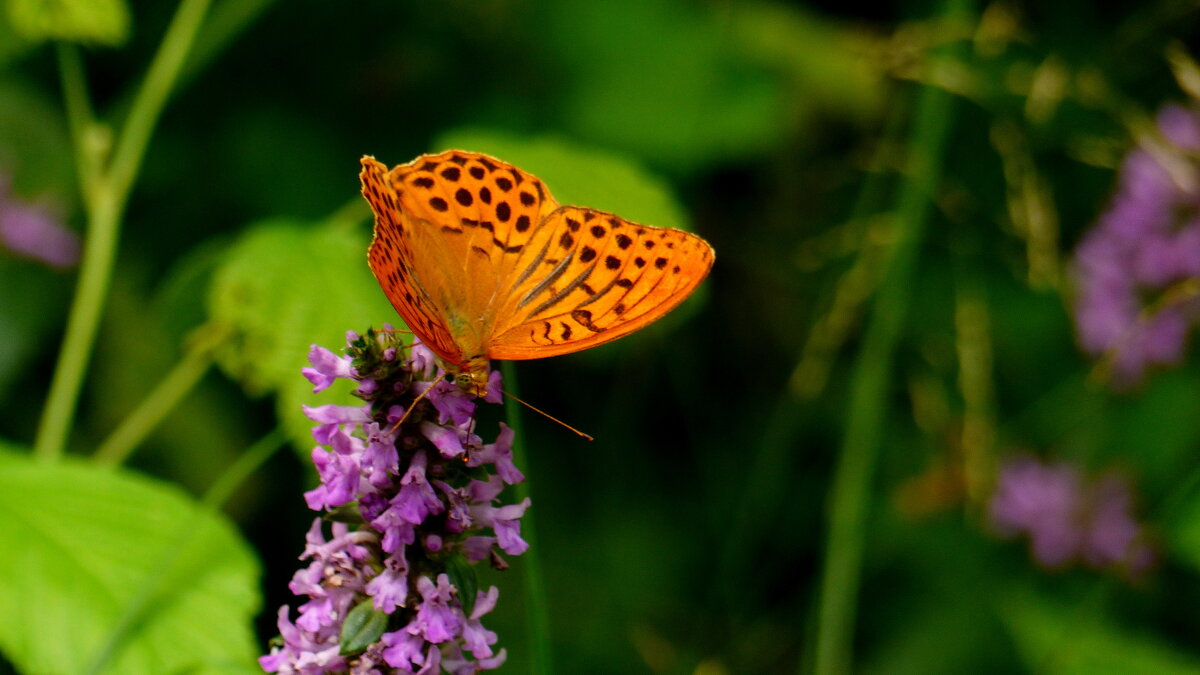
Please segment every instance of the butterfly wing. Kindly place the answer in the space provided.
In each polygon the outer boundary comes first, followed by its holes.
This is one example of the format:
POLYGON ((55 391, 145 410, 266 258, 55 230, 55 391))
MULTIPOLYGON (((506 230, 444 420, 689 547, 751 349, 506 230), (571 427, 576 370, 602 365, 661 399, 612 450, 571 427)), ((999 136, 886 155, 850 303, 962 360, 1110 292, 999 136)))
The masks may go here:
POLYGON ((601 211, 573 206, 561 206, 546 217, 532 231, 502 285, 509 290, 497 308, 495 332, 488 340, 488 357, 496 359, 531 359, 570 353, 615 340, 656 321, 684 300, 708 274, 715 257, 712 247, 700 237, 675 229, 643 226, 601 211))
POLYGON ((372 158, 363 157, 362 191, 376 213, 375 235, 368 253, 368 263, 390 301, 414 333, 445 361, 460 366, 486 352, 485 340, 493 331, 496 299, 535 226, 558 206, 537 178, 497 159, 476 153, 450 151, 436 155, 426 155, 389 171, 372 158))

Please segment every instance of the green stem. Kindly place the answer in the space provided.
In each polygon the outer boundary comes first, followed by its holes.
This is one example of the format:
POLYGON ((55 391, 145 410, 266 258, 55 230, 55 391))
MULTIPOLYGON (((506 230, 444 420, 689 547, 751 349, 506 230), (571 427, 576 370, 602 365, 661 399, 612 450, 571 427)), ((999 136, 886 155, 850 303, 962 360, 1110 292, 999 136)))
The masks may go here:
POLYGON ((87 146, 88 129, 82 69, 72 62, 69 49, 60 53, 64 90, 81 175, 86 176, 82 185, 87 217, 87 236, 75 295, 68 319, 66 333, 38 431, 34 452, 41 460, 52 461, 61 457, 71 429, 72 421, 107 295, 124 206, 157 119, 204 16, 210 0, 182 0, 132 107, 107 172, 93 170, 87 146))
POLYGON ((40 422, 35 448, 36 457, 45 461, 55 461, 62 455, 91 351, 107 292, 118 233, 118 209, 109 192, 98 191, 88 207, 87 236, 75 293, 57 366, 51 384, 50 391, 40 422))
MULTIPOLYGON (((528 608, 529 636, 532 654, 530 672, 536 675, 548 675, 554 672, 551 655, 550 626, 544 580, 541 568, 534 517, 535 509, 531 507, 521 519, 522 536, 530 546, 522 557, 522 566, 525 572, 525 582, 528 608)), ((520 406, 511 396, 506 401, 506 415, 509 426, 514 430, 513 461, 527 475, 527 480, 513 487, 518 501, 530 497, 528 460, 522 448, 521 414, 520 406)), ((506 390, 519 396, 515 366, 509 360, 500 363, 506 390)))
POLYGON ((91 133, 96 127, 95 119, 91 106, 82 61, 77 47, 67 43, 59 43, 56 48, 57 53, 67 120, 74 152, 77 176, 85 203, 90 203, 94 191, 100 163, 96 154, 89 149, 88 140, 91 133))
POLYGON ((247 449, 210 487, 193 512, 178 528, 178 536, 164 550, 163 554, 153 567, 154 573, 140 583, 138 592, 132 597, 91 664, 84 672, 92 675, 106 671, 129 639, 159 608, 171 606, 170 595, 178 589, 182 580, 178 577, 185 571, 182 567, 193 553, 192 547, 205 540, 207 529, 202 526, 211 523, 212 517, 234 490, 286 442, 286 434, 281 428, 276 428, 247 449))
POLYGON ((213 348, 221 341, 217 331, 202 329, 201 339, 187 349, 183 357, 158 385, 100 446, 93 457, 99 465, 114 466, 123 463, 130 453, 142 443, 147 435, 174 409, 199 381, 213 363, 213 348))
MULTIPOLYGON (((895 347, 904 322, 919 246, 941 172, 953 101, 950 93, 929 86, 920 92, 915 115, 908 176, 897 203, 895 242, 886 264, 861 351, 852 371, 846 429, 830 496, 829 528, 819 601, 815 670, 818 675, 851 673, 853 636, 872 477, 885 422, 887 394, 895 347)), ((945 17, 958 20, 966 13, 968 0, 947 0, 945 17)))

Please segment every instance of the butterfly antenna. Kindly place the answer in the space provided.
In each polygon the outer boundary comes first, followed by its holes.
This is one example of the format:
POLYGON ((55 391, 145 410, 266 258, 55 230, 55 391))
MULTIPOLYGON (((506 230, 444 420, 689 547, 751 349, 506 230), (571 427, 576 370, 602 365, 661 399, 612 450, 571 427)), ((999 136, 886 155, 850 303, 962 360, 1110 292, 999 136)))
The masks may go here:
POLYGON ((423 391, 414 400, 402 416, 390 429, 387 434, 392 435, 414 410, 419 402, 441 381, 438 377, 423 391))
POLYGON ((534 411, 551 420, 589 441, 594 441, 594 437, 579 430, 549 414, 511 394, 505 391, 501 390, 503 394, 534 411))

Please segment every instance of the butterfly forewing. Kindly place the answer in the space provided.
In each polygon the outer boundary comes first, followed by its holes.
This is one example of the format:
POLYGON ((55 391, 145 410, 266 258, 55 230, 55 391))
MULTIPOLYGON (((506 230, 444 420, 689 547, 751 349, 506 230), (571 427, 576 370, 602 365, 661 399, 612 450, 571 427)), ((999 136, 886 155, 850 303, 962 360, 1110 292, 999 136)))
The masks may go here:
POLYGON ((425 344, 446 361, 457 362, 461 359, 460 351, 453 343, 436 299, 422 280, 413 276, 415 262, 409 220, 401 210, 397 197, 391 186, 386 167, 372 158, 363 157, 360 177, 363 194, 370 204, 375 214, 374 236, 368 251, 369 266, 392 305, 404 320, 408 328, 425 344))
POLYGON ((506 299, 498 306, 496 333, 487 340, 489 357, 497 359, 530 359, 574 352, 611 341, 652 323, 684 300, 706 276, 714 259, 711 247, 703 239, 683 231, 639 225, 602 211, 565 205, 552 213, 537 226, 506 280, 506 299))
POLYGON ((377 172, 364 169, 364 192, 377 214, 375 241, 399 250, 401 278, 395 281, 397 271, 385 256, 386 247, 377 254, 374 241, 370 256, 371 266, 393 305, 408 322, 410 311, 418 327, 409 326, 446 361, 461 365, 465 359, 486 353, 486 339, 491 333, 495 315, 494 306, 503 292, 501 282, 513 267, 535 227, 557 206, 540 180, 504 162, 482 154, 454 151, 421 157, 386 174, 386 182, 395 203, 377 203, 368 190, 367 173, 379 178, 377 172), (390 217, 381 217, 381 211, 391 211, 390 217))

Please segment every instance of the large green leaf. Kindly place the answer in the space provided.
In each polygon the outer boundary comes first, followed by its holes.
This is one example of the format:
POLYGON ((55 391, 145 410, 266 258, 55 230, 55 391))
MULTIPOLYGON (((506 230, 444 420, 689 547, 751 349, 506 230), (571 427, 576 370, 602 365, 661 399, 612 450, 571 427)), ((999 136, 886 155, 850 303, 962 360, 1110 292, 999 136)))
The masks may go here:
POLYGON ((560 107, 561 124, 579 137, 622 150, 664 166, 687 169, 719 159, 752 156, 780 141, 790 119, 783 107, 782 77, 745 57, 730 39, 720 13, 706 4, 671 0, 664 2, 617 0, 602 3, 565 0, 552 4, 544 37, 545 49, 553 54, 556 66, 565 73, 560 107))
POLYGON ((235 529, 223 516, 206 510, 175 488, 128 471, 112 471, 79 464, 38 464, 0 444, 0 651, 23 672, 45 674, 86 672, 110 648, 102 673, 251 672, 257 650, 251 620, 259 608, 257 560, 235 529))
POLYGON ((1020 654, 1032 672, 1044 672, 1062 675, 1123 675, 1129 673, 1154 673, 1158 675, 1193 674, 1200 673, 1200 660, 1193 655, 1179 652, 1145 632, 1124 629, 1105 620, 1094 607, 1074 608, 1030 594, 1013 594, 1003 612, 1003 616, 1020 654))
POLYGON ((33 41, 49 39, 118 46, 125 42, 129 33, 130 17, 128 8, 123 0, 8 0, 9 19, 14 30, 25 39, 33 41))
POLYGON ((310 446, 311 423, 303 416, 298 404, 352 403, 347 390, 332 390, 315 399, 311 394, 312 386, 300 374, 313 343, 340 353, 348 330, 361 330, 387 322, 400 323, 366 265, 367 242, 363 232, 342 221, 316 226, 281 219, 255 225, 233 245, 213 277, 208 299, 209 318, 230 330, 234 336, 216 353, 220 367, 253 394, 279 392, 279 416, 300 448, 310 446))

